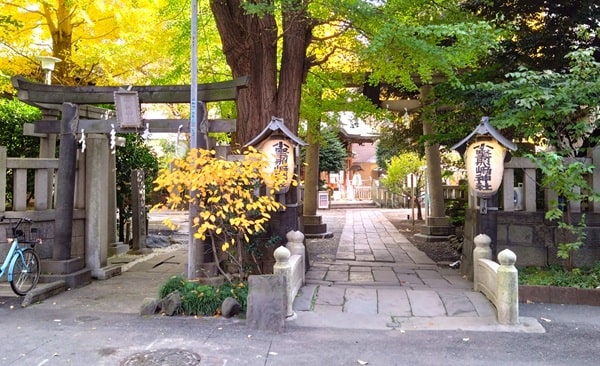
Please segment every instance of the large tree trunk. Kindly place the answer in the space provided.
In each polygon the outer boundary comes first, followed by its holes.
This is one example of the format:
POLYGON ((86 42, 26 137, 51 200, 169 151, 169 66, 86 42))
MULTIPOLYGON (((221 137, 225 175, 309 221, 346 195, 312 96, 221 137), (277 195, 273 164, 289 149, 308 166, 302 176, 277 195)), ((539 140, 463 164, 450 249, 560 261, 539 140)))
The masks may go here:
POLYGON ((261 16, 246 14, 242 8, 239 0, 211 0, 211 6, 223 46, 223 50, 234 77, 250 75, 250 82, 247 88, 241 90, 237 102, 237 134, 233 142, 242 145, 256 136, 274 116, 283 118, 286 125, 292 132, 297 133, 301 92, 301 87, 308 69, 307 65, 306 50, 310 41, 312 26, 306 15, 306 9, 302 1, 294 2, 283 9, 283 47, 278 76, 278 30, 274 14, 266 13, 261 16))
MULTIPOLYGON (((211 0, 211 6, 223 46, 223 50, 234 77, 250 76, 249 86, 241 91, 237 100, 237 131, 233 141, 242 146, 256 136, 269 122, 272 116, 283 118, 285 125, 297 135, 302 85, 310 64, 307 60, 306 51, 311 40, 312 24, 307 15, 306 4, 308 0, 289 0, 282 3, 282 32, 278 32, 278 26, 273 13, 266 12, 260 16, 246 14, 241 6, 241 0, 211 0), (282 36, 281 63, 278 68, 278 38, 282 36)), ((285 234, 291 230, 298 230, 298 219, 300 211, 297 187, 291 187, 285 196, 286 210, 273 215, 270 224, 270 233, 272 237, 278 237, 285 242, 285 234)), ((272 0, 255 0, 256 3, 272 4, 272 0)), ((269 261, 272 257, 272 248, 270 253, 266 253, 264 260, 269 261)), ((270 272, 271 268, 265 267, 265 272, 270 272)))
POLYGON ((56 8, 43 3, 43 13, 47 23, 48 28, 52 37, 52 55, 62 60, 62 62, 56 64, 53 74, 55 78, 59 80, 62 85, 73 85, 73 78, 68 72, 74 70, 73 64, 71 60, 72 48, 72 41, 73 25, 72 23, 74 10, 69 2, 64 0, 60 0, 56 8))
POLYGON ((312 39, 313 22, 308 17, 306 8, 308 0, 296 0, 294 1, 282 2, 288 6, 283 8, 283 44, 282 57, 280 71, 280 79, 277 102, 277 111, 281 117, 283 117, 286 124, 293 132, 297 133, 298 127, 302 84, 305 82, 310 63, 306 55, 306 51, 312 39))

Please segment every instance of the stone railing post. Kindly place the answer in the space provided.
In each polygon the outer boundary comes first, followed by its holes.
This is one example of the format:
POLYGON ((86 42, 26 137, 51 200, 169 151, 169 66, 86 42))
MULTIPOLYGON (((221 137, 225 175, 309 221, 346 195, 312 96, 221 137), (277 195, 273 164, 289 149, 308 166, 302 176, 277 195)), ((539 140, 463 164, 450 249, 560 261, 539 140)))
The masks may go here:
POLYGON ((290 296, 292 292, 292 269, 289 260, 291 256, 291 252, 285 246, 280 246, 273 253, 275 261, 273 268, 273 274, 278 275, 282 275, 286 280, 285 282, 287 303, 286 308, 286 317, 293 316, 293 304, 290 300, 290 296))
POLYGON ((485 234, 479 234, 473 239, 475 247, 473 251, 473 274, 474 290, 479 292, 478 285, 480 279, 479 270, 478 259, 492 259, 492 251, 490 246, 491 242, 491 238, 485 234))
POLYGON ((512 325, 519 323, 518 300, 518 271, 515 266, 516 258, 516 254, 508 249, 505 249, 498 254, 498 260, 500 264, 498 271, 497 284, 497 299, 496 303, 499 323, 512 325))
POLYGON ((302 259, 301 258, 302 280, 302 284, 306 283, 305 282, 306 262, 306 252, 304 244, 304 234, 299 231, 291 231, 286 234, 287 243, 286 247, 291 253, 291 255, 300 255, 302 259))

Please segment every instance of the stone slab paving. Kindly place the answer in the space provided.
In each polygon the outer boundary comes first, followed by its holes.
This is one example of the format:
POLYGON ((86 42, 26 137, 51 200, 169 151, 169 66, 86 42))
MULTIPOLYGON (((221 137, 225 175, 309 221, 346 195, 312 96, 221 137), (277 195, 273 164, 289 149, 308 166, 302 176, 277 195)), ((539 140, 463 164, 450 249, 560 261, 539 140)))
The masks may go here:
POLYGON ((406 291, 400 291, 394 288, 390 288, 386 289, 377 289, 378 303, 378 310, 379 314, 388 315, 390 316, 409 317, 413 315, 411 306, 406 291))
POLYGON ((345 301, 343 311, 347 313, 358 314, 363 314, 374 315, 378 314, 378 303, 377 290, 373 288, 347 287, 345 294, 345 301))
POLYGON ((322 305, 328 305, 343 306, 345 301, 344 297, 346 289, 342 287, 332 287, 320 286, 318 290, 318 295, 316 299, 315 304, 322 305))
MULTIPOLYGON (((355 329, 468 329, 489 330, 497 325, 495 308, 483 294, 472 291, 472 282, 464 278, 458 270, 439 266, 418 249, 388 221, 380 209, 347 209, 335 261, 313 263, 306 274, 307 290, 301 291, 294 303, 294 308, 297 313, 296 326, 326 326, 355 329), (307 304, 312 304, 310 311, 306 311, 307 304)), ((535 319, 522 319, 523 326, 517 331, 542 329, 541 325, 536 328, 535 319)))

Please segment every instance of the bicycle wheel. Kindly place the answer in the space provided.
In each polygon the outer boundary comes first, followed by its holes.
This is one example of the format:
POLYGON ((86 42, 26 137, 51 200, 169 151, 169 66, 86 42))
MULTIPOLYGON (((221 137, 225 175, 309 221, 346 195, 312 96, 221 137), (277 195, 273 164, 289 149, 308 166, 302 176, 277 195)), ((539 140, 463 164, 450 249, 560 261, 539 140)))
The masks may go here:
POLYGON ((12 272, 8 275, 12 275, 10 282, 12 290, 18 295, 24 296, 37 285, 40 275, 40 269, 39 264, 40 262, 38 254, 31 248, 27 248, 22 251, 22 258, 17 252, 13 257, 14 263, 12 267, 12 272))

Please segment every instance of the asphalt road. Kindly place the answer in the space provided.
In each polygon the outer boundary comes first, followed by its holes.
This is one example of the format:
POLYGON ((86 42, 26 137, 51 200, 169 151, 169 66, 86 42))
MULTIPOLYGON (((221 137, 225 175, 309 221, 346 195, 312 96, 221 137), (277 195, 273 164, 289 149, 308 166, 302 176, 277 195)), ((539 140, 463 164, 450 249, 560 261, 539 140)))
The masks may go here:
POLYGON ((489 332, 441 331, 363 331, 321 328, 295 328, 291 323, 282 334, 248 330, 243 320, 229 320, 218 318, 169 317, 141 317, 135 314, 114 312, 88 312, 84 309, 77 311, 63 309, 51 310, 32 307, 22 308, 4 303, 0 308, 1 329, 4 338, 0 344, 0 365, 358 365, 365 361, 370 365, 596 365, 600 362, 600 309, 595 307, 528 304, 522 306, 521 315, 535 317, 543 323, 548 333, 536 334, 489 332))

